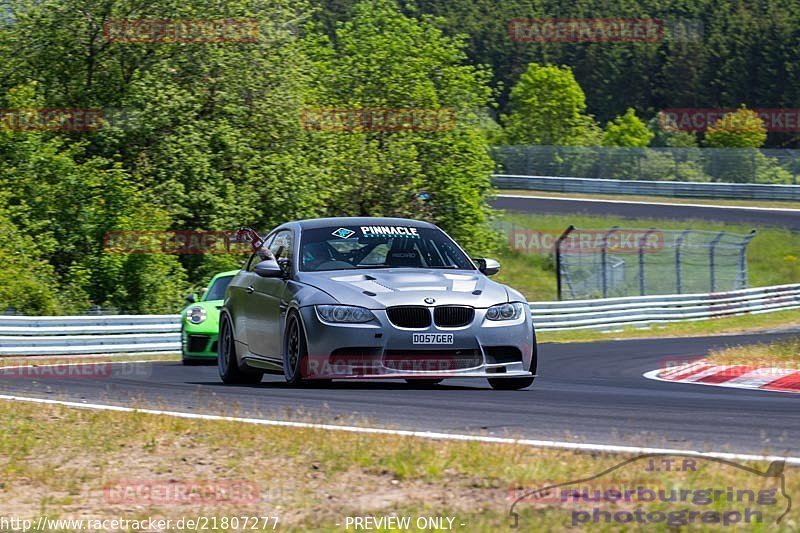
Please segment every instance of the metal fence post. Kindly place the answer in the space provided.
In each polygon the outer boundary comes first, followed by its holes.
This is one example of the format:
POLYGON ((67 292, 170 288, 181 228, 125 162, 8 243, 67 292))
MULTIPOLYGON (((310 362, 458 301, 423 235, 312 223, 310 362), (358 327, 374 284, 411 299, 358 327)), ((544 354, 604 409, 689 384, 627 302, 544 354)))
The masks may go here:
POLYGON ((756 235, 757 231, 754 229, 746 236, 745 236, 740 245, 739 256, 739 281, 736 285, 735 289, 743 289, 748 288, 749 284, 748 276, 747 257, 747 247, 749 243, 756 235))
POLYGON ((709 257, 710 283, 710 291, 711 293, 715 292, 716 279, 715 278, 715 272, 716 268, 715 263, 715 251, 716 247, 720 240, 724 237, 726 233, 722 231, 710 242, 709 257))
POLYGON ((615 226, 605 234, 602 242, 601 255, 602 294, 603 298, 607 298, 608 292, 607 265, 607 241, 610 236, 620 228, 615 226))
POLYGON ((557 280, 557 297, 560 302, 563 298, 562 279, 562 273, 561 246, 563 242, 571 232, 575 230, 574 225, 570 225, 560 236, 556 241, 555 246, 555 256, 557 280))
POLYGON ((529 175, 533 175, 531 161, 531 153, 532 147, 528 146, 524 148, 525 150, 525 166, 526 170, 529 175))
POLYGON ((635 148, 636 152, 637 174, 638 178, 637 179, 641 181, 643 179, 642 174, 642 161, 644 150, 643 148, 635 148))
POLYGON ((638 249, 639 261, 639 273, 640 291, 640 295, 644 296, 646 291, 645 288, 645 276, 644 253, 644 248, 647 242, 648 238, 652 233, 656 231, 656 228, 651 228, 644 233, 640 240, 638 249))
POLYGON ((711 181, 719 181, 718 171, 717 150, 716 148, 710 148, 712 161, 711 164, 711 170, 710 175, 712 179, 711 181))
POLYGON ((685 239, 693 230, 687 229, 682 232, 676 240, 675 264, 676 274, 676 284, 677 294, 682 294, 682 275, 681 266, 682 246, 685 239))

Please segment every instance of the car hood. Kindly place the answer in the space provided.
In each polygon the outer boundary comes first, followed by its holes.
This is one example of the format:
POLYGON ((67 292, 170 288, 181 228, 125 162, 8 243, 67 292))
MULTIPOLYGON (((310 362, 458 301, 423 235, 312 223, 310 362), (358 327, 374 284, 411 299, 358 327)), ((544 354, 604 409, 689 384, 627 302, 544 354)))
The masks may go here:
POLYGON ((398 305, 431 305, 425 298, 435 298, 433 305, 466 305, 478 308, 484 308, 492 305, 509 301, 508 293, 504 285, 494 282, 478 272, 434 269, 373 269, 361 271, 303 272, 298 277, 298 281, 318 288, 331 296, 340 303, 376 309, 398 305))

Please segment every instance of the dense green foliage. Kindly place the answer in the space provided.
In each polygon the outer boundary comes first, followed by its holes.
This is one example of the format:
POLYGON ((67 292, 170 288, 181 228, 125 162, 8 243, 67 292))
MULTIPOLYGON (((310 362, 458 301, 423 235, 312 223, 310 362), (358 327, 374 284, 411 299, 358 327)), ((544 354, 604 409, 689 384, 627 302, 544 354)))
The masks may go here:
MULTIPOLYGON (((739 146, 743 135, 720 126, 704 139, 690 133, 661 131, 657 111, 672 107, 797 107, 800 91, 797 48, 800 8, 789 0, 770 0, 755 4, 739 0, 644 1, 616 3, 582 0, 568 8, 553 2, 474 0, 282 0, 153 0, 0 0, 0 110, 103 108, 104 127, 85 131, 0 129, 0 312, 10 305, 26 313, 79 313, 94 305, 141 313, 177 310, 183 294, 218 271, 239 266, 241 255, 119 254, 104 249, 104 236, 114 231, 229 230, 246 225, 266 230, 287 219, 336 215, 389 215, 419 217, 438 223, 476 255, 496 248, 486 198, 491 193, 489 144, 518 143, 631 148, 643 146, 739 146), (508 22, 528 17, 656 17, 670 22, 665 39, 648 43, 521 43, 509 38, 508 22), (122 20, 259 20, 254 42, 120 42, 107 39, 108 24, 122 20), (453 120, 437 128, 311 127, 304 117, 336 110, 388 110, 446 114, 453 120), (670 20, 698 21, 704 34, 697 39, 679 37, 670 20)), ((755 150, 746 165, 733 164, 727 175, 733 181, 789 182, 792 176, 755 150)), ((618 174, 646 171, 652 178, 675 171, 698 180, 709 179, 699 165, 672 162, 658 154, 618 166, 618 174)), ((771 134, 765 144, 791 144, 789 136, 771 134)), ((748 148, 765 141, 761 134, 747 137, 748 148)))
POLYGON ((626 147, 647 147, 654 135, 640 119, 636 116, 635 111, 629 107, 625 114, 612 121, 607 124, 603 138, 603 145, 607 146, 626 147))
POLYGON ((2 196, 0 257, 6 260, 0 287, 0 311, 11 305, 21 312, 63 313, 84 311, 93 304, 134 312, 175 311, 184 292, 216 271, 240 265, 242 256, 108 253, 103 238, 110 231, 231 230, 246 224, 264 231, 285 220, 316 216, 383 215, 422 217, 439 223, 476 254, 493 247, 486 202, 492 165, 480 112, 492 103, 488 71, 468 65, 461 39, 443 34, 435 20, 404 17, 392 1, 369 2, 354 11, 353 19, 337 26, 331 39, 308 22, 303 26, 291 21, 310 20, 311 8, 300 1, 269 7, 255 0, 222 3, 165 1, 151 2, 60 0, 46 3, 13 1, 15 20, 0 30, 0 92, 3 109, 93 108, 125 110, 119 119, 94 132, 0 130, 0 189, 2 196), (122 19, 216 20, 223 17, 261 20, 257 43, 109 42, 103 35, 104 23, 122 19), (352 131, 312 131, 300 121, 306 111, 320 108, 445 110, 455 118, 451 124, 435 130, 356 129, 352 131), (431 199, 425 203, 417 197, 423 190, 431 199))
POLYGON ((756 112, 742 108, 736 111, 726 114, 707 130, 705 137, 706 145, 717 148, 760 148, 766 140, 767 132, 763 122, 756 112))
POLYGON ((507 144, 521 145, 525 144, 575 146, 596 144, 591 135, 593 120, 585 114, 586 108, 585 95, 569 67, 547 66, 531 63, 511 91, 510 115, 504 118, 507 144))
MULTIPOLYGON (((800 46, 800 3, 793 0, 644 0, 613 2, 602 0, 580 0, 568 3, 553 0, 402 0, 408 14, 432 14, 443 17, 445 30, 450 33, 462 33, 469 36, 468 52, 474 63, 492 66, 494 86, 500 88, 501 111, 507 113, 510 91, 530 63, 570 66, 585 93, 588 111, 602 124, 622 114, 630 107, 647 120, 665 108, 738 108, 742 103, 751 108, 797 108, 800 101, 800 46), (509 21, 520 18, 614 18, 657 18, 665 22, 664 38, 653 42, 540 43, 516 42, 509 37, 509 21)), ((330 28, 333 21, 348 18, 353 0, 323 0, 318 16, 330 28)), ((797 140, 797 134, 773 133, 768 145, 778 147, 797 140)))

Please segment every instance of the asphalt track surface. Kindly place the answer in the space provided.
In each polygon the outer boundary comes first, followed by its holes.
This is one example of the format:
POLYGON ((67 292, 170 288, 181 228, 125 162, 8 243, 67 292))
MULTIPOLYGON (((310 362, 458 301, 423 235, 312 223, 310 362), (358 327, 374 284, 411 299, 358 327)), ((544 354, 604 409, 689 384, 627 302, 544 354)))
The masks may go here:
POLYGON ((742 225, 750 225, 755 228, 766 226, 783 227, 800 232, 800 213, 787 210, 764 211, 742 208, 699 207, 681 204, 617 203, 610 201, 595 200, 589 201, 552 198, 525 198, 505 196, 499 196, 492 201, 492 206, 497 209, 534 214, 584 214, 598 216, 612 216, 635 219, 669 219, 714 221, 742 225))
POLYGON ((431 389, 411 386, 399 381, 365 382, 348 381, 310 388, 292 388, 283 383, 282 377, 267 375, 259 386, 225 386, 220 383, 215 366, 183 366, 179 363, 163 362, 113 365, 114 371, 98 377, 22 377, 10 369, 0 370, 0 392, 11 395, 177 411, 366 426, 602 444, 655 447, 712 452, 789 455, 800 456, 800 395, 659 382, 642 378, 642 374, 671 361, 703 356, 710 348, 776 340, 787 333, 656 340, 651 339, 575 344, 541 344, 538 377, 531 388, 521 391, 493 391, 484 380, 453 379, 431 389))

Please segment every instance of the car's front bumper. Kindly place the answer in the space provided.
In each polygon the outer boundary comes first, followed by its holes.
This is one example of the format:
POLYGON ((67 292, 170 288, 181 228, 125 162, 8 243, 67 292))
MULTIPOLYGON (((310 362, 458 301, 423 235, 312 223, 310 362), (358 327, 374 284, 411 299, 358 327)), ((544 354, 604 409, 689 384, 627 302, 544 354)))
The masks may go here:
POLYGON ((195 359, 200 360, 215 359, 218 354, 218 333, 210 333, 206 331, 196 332, 190 330, 184 329, 181 336, 182 344, 182 355, 184 359, 190 360, 195 359))
POLYGON ((525 313, 519 320, 507 322, 493 322, 485 319, 485 310, 477 309, 471 325, 458 328, 447 328, 434 325, 424 329, 398 328, 390 322, 385 311, 372 311, 377 320, 366 324, 330 324, 322 321, 313 306, 301 308, 308 349, 307 362, 300 368, 306 379, 403 378, 434 379, 455 377, 497 378, 530 377, 535 346, 535 337, 529 311, 525 313), (414 333, 452 334, 452 344, 432 345, 413 344, 414 333))

